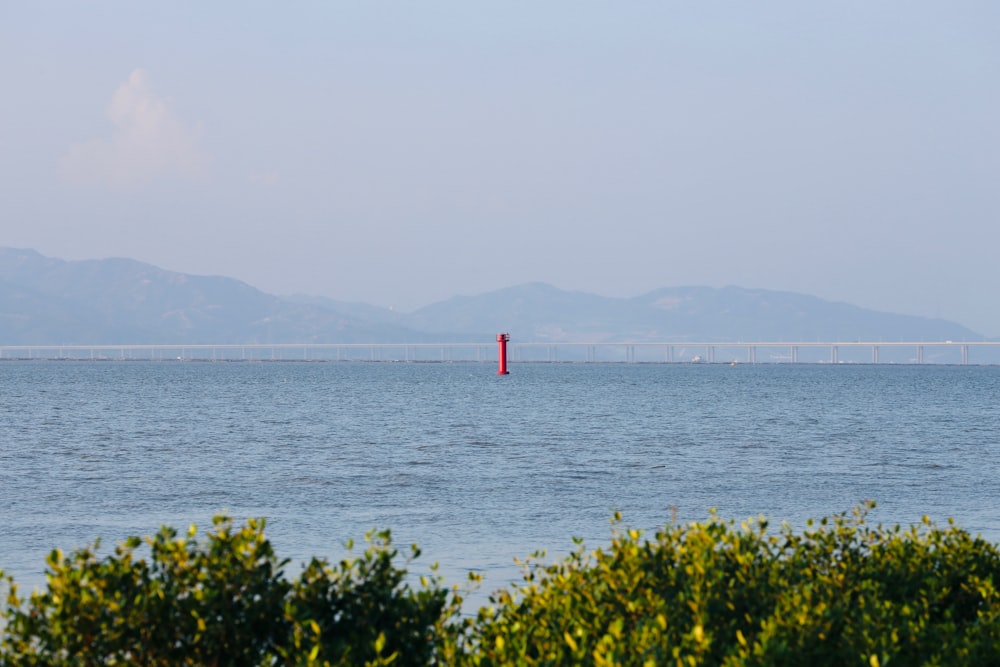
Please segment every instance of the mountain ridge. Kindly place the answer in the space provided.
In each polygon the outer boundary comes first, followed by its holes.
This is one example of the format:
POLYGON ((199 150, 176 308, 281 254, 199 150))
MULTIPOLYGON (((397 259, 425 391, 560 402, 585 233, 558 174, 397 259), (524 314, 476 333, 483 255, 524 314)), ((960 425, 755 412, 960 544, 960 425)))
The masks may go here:
POLYGON ((606 297, 581 291, 563 290, 546 283, 529 282, 474 295, 459 295, 404 313, 369 304, 308 295, 278 296, 231 277, 183 274, 126 258, 67 261, 44 256, 32 249, 0 248, 0 345, 50 345, 144 343, 180 344, 475 342, 491 339, 499 331, 510 331, 522 342, 722 342, 843 340, 889 341, 904 340, 983 340, 982 336, 959 324, 940 319, 876 311, 794 292, 744 288, 692 286, 658 288, 635 297, 606 297))

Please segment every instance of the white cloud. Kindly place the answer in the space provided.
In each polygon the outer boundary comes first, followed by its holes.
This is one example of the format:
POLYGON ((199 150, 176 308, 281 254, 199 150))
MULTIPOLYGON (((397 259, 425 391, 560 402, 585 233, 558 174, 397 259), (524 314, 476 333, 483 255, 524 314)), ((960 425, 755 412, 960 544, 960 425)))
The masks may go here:
POLYGON ((106 113, 114 126, 109 139, 98 138, 72 145, 60 161, 61 174, 71 183, 125 189, 141 187, 159 178, 196 178, 205 172, 206 157, 200 143, 199 131, 184 124, 152 90, 144 71, 136 68, 114 94, 106 113))

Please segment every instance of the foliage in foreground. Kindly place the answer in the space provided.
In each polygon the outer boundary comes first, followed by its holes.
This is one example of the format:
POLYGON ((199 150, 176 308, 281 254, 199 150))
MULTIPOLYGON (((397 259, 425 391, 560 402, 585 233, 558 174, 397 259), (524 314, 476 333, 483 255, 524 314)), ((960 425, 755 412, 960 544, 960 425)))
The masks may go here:
MULTIPOLYGON (((233 665, 421 665, 430 663, 439 621, 456 613, 438 579, 424 578, 416 591, 407 582, 388 532, 369 534, 363 555, 344 559, 335 566, 314 558, 294 581, 286 580, 282 569, 288 561, 278 559, 263 532, 264 522, 252 519, 237 529, 228 517, 216 517, 213 531, 200 543, 193 525, 184 538, 167 526, 150 539, 130 538, 105 559, 96 558, 96 545, 66 557, 57 550, 48 557, 47 589, 22 601, 12 580, 4 619, 7 624, 0 647, 0 666, 29 665, 233 665), (135 551, 146 542, 150 559, 138 558, 135 551)), ((420 554, 413 546, 412 558, 420 554)))
POLYGON ((1000 665, 1000 555, 996 547, 953 526, 941 531, 928 521, 910 529, 871 527, 863 521, 869 505, 795 533, 786 525, 776 534, 769 534, 764 519, 736 526, 713 517, 704 523, 668 526, 646 541, 637 530, 616 533, 609 548, 588 552, 581 548, 561 563, 528 568, 521 590, 496 594, 493 608, 481 610, 466 645, 470 662, 480 665, 528 664, 741 665, 1000 665))
POLYGON ((670 524, 649 538, 634 530, 616 530, 608 546, 589 551, 581 545, 569 557, 548 565, 529 560, 522 584, 497 592, 475 618, 460 617, 461 596, 434 578, 412 587, 387 532, 370 535, 365 552, 334 565, 314 559, 295 580, 287 580, 258 520, 238 529, 223 517, 201 542, 192 530, 183 538, 167 527, 147 541, 149 558, 137 557, 142 540, 132 538, 101 560, 93 548, 49 557, 48 589, 22 600, 14 585, 1 619, 0 665, 411 665, 434 664, 475 665, 1000 665, 1000 553, 995 546, 951 525, 943 530, 926 521, 910 529, 873 527, 864 522, 868 505, 796 532, 786 526, 770 533, 765 520, 736 524, 713 516, 703 523, 670 524))

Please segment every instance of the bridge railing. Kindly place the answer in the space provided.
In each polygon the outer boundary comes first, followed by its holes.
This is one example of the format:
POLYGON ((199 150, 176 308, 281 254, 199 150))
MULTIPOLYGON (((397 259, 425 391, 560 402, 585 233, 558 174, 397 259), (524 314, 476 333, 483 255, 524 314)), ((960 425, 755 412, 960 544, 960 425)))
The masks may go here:
MULTIPOLYGON (((672 341, 668 342, 510 342, 508 350, 509 362, 658 363, 825 363, 926 364, 991 365, 1000 363, 1000 342, 986 341, 814 341, 771 341, 755 342, 672 341)), ((495 362, 495 345, 492 341, 481 343, 395 343, 257 344, 136 344, 110 345, 0 345, 0 360, 22 359, 200 361, 276 361, 495 362)))

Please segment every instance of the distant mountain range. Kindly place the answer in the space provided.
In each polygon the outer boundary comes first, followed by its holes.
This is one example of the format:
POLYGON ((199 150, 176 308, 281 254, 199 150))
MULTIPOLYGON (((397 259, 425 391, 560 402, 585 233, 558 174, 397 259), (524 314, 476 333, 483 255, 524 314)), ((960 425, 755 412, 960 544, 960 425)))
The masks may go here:
POLYGON ((978 333, 951 321, 875 311, 795 293, 742 288, 676 287, 659 289, 634 298, 609 298, 533 282, 474 296, 458 296, 408 313, 314 296, 281 297, 263 292, 239 280, 218 276, 197 276, 173 272, 130 259, 66 261, 46 257, 31 249, 0 248, 0 345, 177 344, 477 342, 492 340, 497 332, 509 331, 520 342, 555 342, 814 341, 983 340, 978 333))

